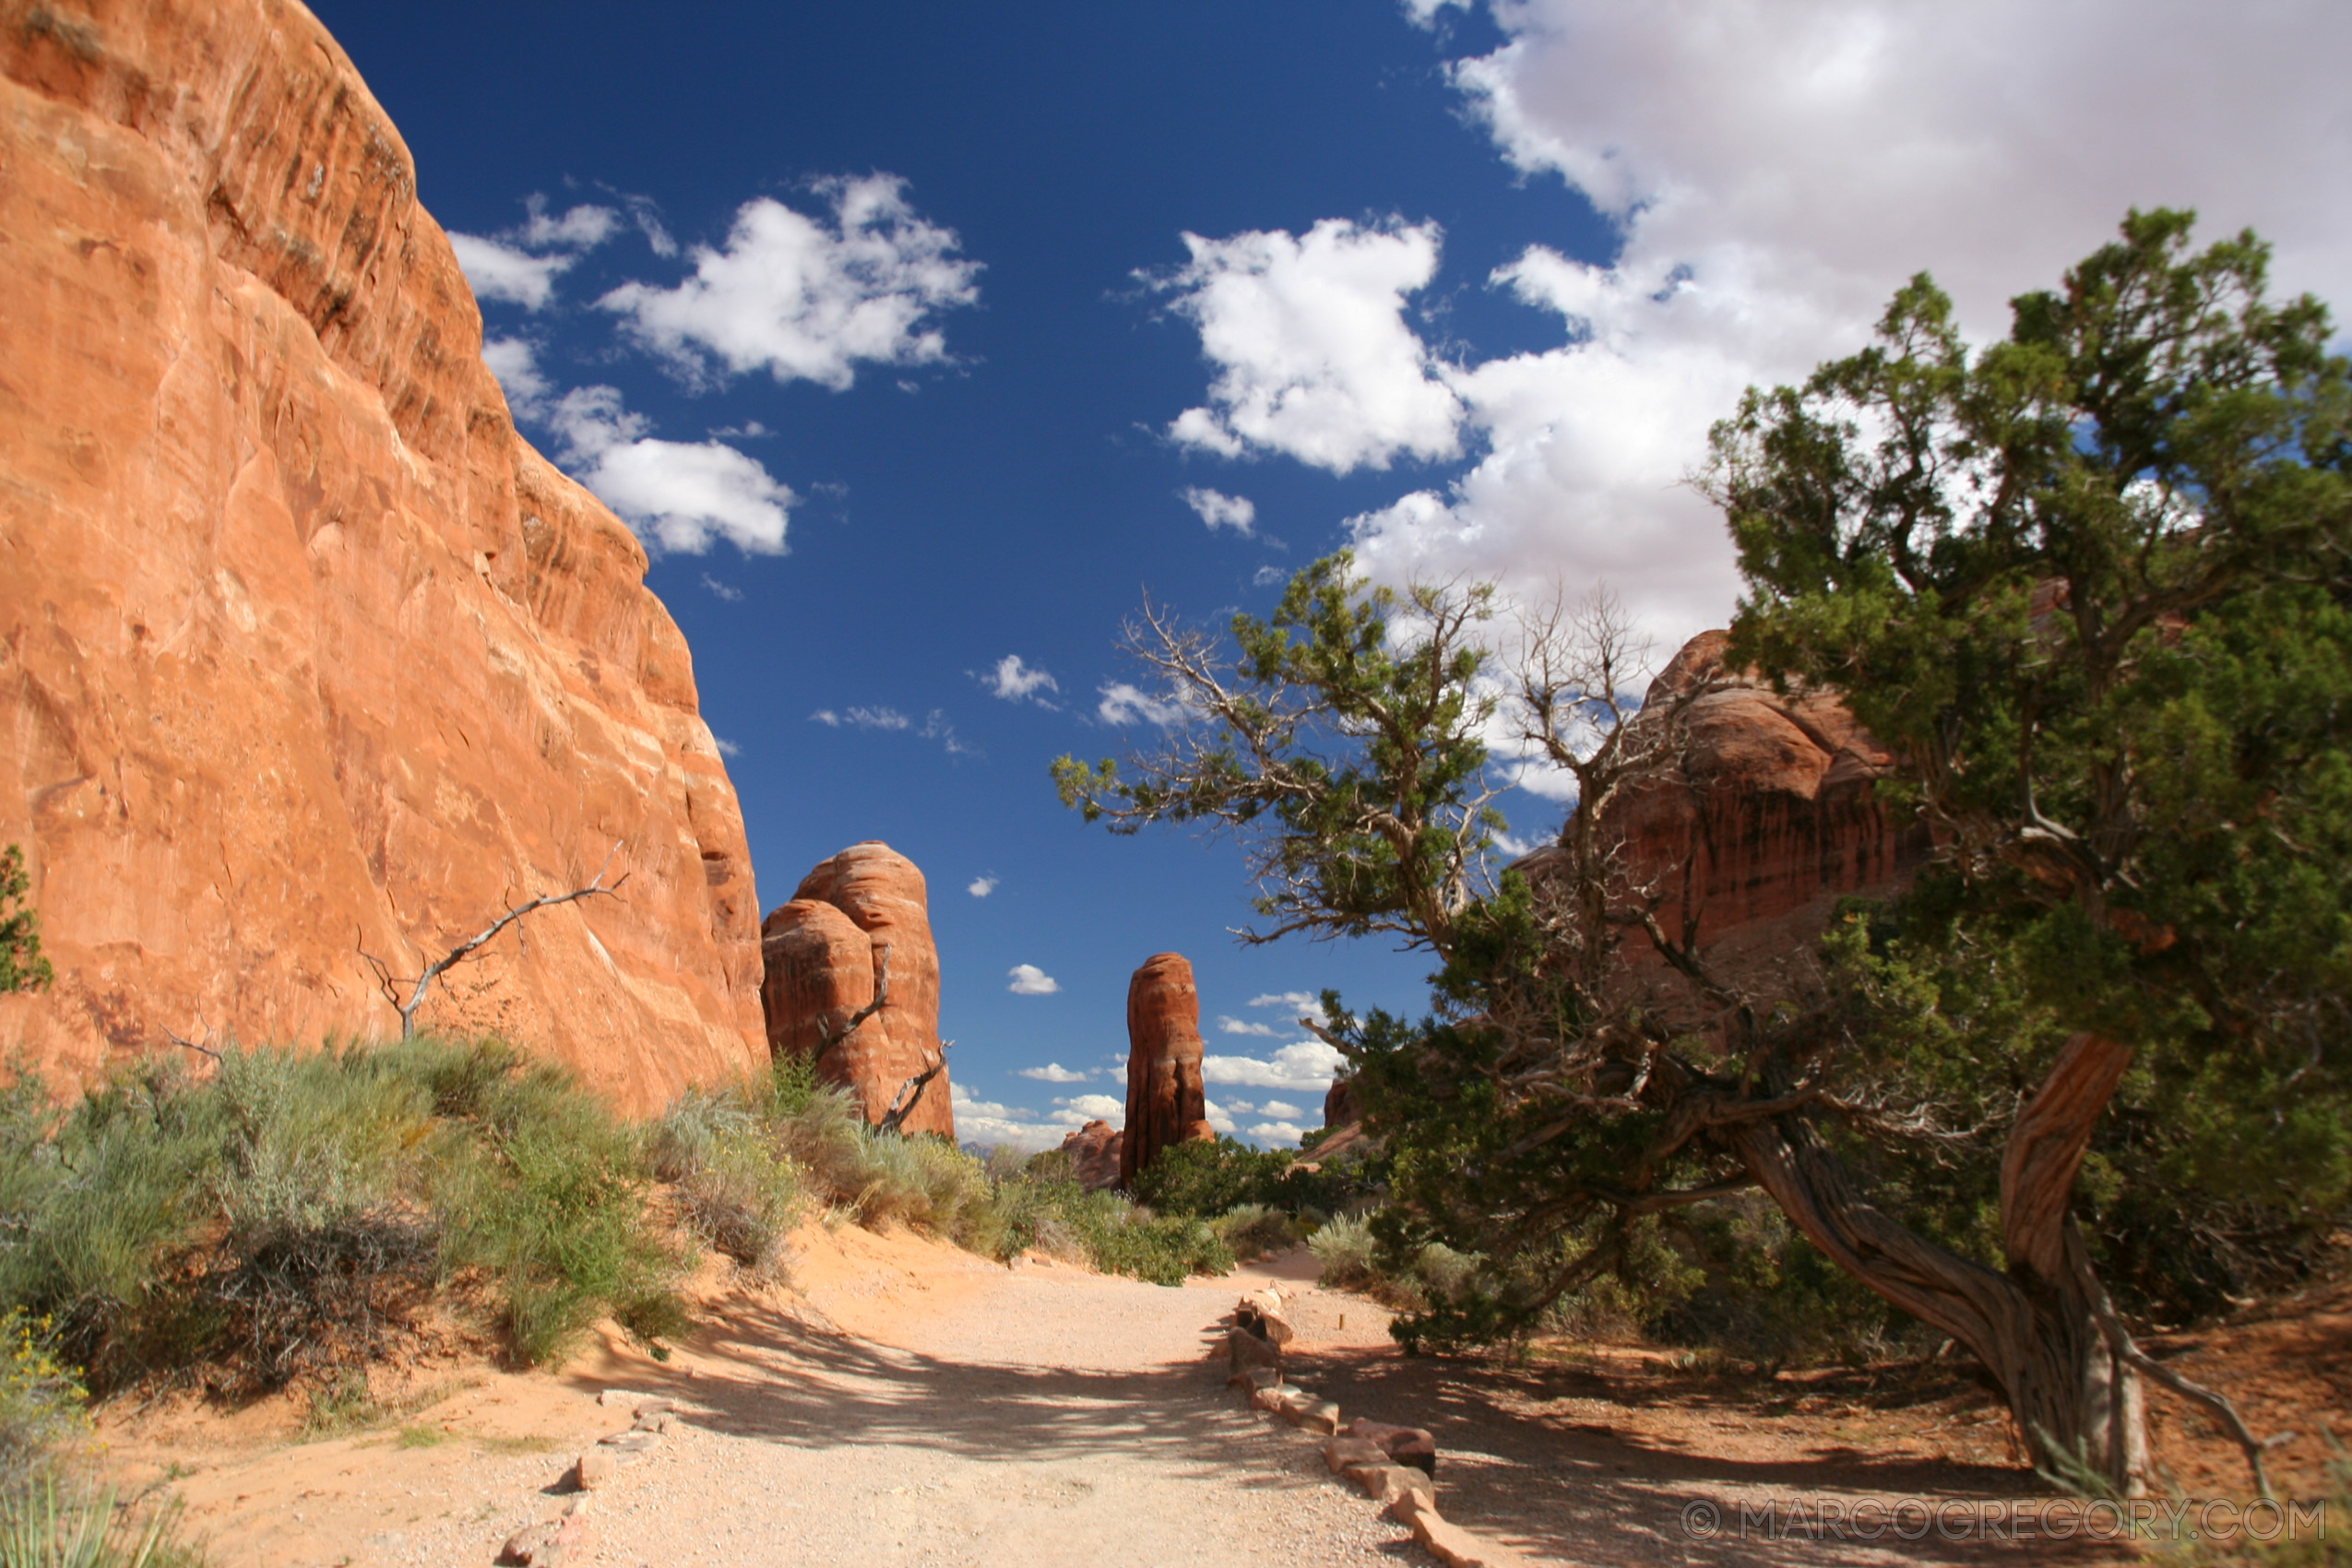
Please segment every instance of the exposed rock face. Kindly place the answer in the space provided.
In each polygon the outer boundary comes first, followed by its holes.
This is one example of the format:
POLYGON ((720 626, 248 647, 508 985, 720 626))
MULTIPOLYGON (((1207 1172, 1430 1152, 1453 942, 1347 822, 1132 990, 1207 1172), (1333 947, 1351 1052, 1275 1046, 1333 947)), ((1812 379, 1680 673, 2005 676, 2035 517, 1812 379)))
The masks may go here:
POLYGON ((852 1089, 868 1122, 880 1124, 900 1093, 912 1093, 914 1109, 900 1123, 905 1133, 932 1132, 955 1140, 951 1091, 938 1031, 940 980, 936 947, 928 919, 925 879, 910 861, 876 840, 854 845, 818 865, 802 883, 792 900, 768 914, 761 928, 766 968, 762 991, 769 1048, 774 1052, 818 1053, 820 1074, 852 1089), (888 992, 880 1011, 843 1037, 849 1020, 873 1000, 882 980, 886 953, 888 992), (912 1092, 906 1086, 927 1072, 932 1075, 912 1092))
POLYGON ((822 1067, 834 1081, 854 1084, 878 1077, 882 1068, 873 1060, 887 1039, 885 1026, 873 1019, 844 1037, 849 1020, 873 1002, 876 980, 873 944, 847 914, 821 899, 795 899, 768 913, 762 927, 765 970, 762 995, 769 1048, 774 1055, 826 1056, 822 1067))
MULTIPOLYGON (((1675 774, 1627 796, 1608 824, 1624 836, 1631 875, 1667 891, 1657 916, 1669 933, 1680 932, 1686 904, 1696 912, 1699 944, 1717 970, 1744 983, 1771 986, 1785 965, 1807 956, 1843 896, 1891 894, 1906 883, 1931 849, 1925 828, 1899 825, 1873 796, 1873 786, 1895 760, 1829 692, 1783 698, 1759 678, 1722 669, 1728 634, 1714 630, 1691 640, 1655 682, 1645 708, 1651 711, 1711 677, 1718 683, 1688 709, 1686 743, 1675 774)), ((1663 968, 1645 943, 1628 941, 1623 950, 1637 974, 1663 968)))
POLYGON ((1339 1127, 1360 1120, 1362 1114, 1357 1105, 1352 1078, 1342 1077, 1335 1079, 1326 1091, 1324 1108, 1324 1127, 1328 1128, 1339 1127))
POLYGON ((1120 1160, 1125 1134, 1099 1120, 1094 1120, 1066 1135, 1062 1149, 1073 1156, 1073 1173, 1084 1189, 1090 1192, 1117 1188, 1122 1179, 1120 1160))
POLYGON ((1132 978, 1127 1009, 1131 1047, 1125 1125, 1121 1155, 1121 1184, 1127 1185, 1170 1144, 1215 1137, 1206 1121, 1203 1064, 1206 1048, 1199 1030, 1199 1003, 1192 967, 1181 955, 1169 953, 1149 957, 1132 978))
POLYGON ((340 49, 292 0, 0 0, 0 841, 24 844, 56 987, 0 1001, 0 1036, 69 1075, 209 1026, 255 1043, 386 1033, 398 1025, 361 950, 408 974, 517 901, 586 883, 617 843, 624 893, 535 914, 425 1004, 424 1026, 499 1031, 567 1061, 628 1108, 652 1109, 686 1082, 743 1071, 761 1059, 754 893, 737 801, 698 706, 686 645, 643 580, 647 556, 624 524, 520 440, 481 354, 481 316, 443 232, 418 204, 410 155, 340 49))

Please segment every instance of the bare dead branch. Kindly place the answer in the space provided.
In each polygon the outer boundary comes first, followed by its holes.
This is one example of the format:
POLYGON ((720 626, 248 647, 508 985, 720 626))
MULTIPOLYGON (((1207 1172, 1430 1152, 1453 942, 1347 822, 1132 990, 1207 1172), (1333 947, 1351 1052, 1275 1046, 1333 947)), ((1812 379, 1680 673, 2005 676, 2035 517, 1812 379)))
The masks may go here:
POLYGON ((1324 1024, 1309 1016, 1302 1016, 1298 1019, 1300 1026, 1307 1029, 1317 1038, 1352 1061, 1360 1059, 1361 1050, 1348 1041, 1345 1038, 1324 1024))
POLYGON ((856 1012, 837 1029, 827 1028, 821 1017, 817 1023, 821 1041, 811 1058, 812 1063, 820 1062, 828 1051, 849 1037, 864 1023, 883 1010, 888 1000, 891 945, 886 944, 879 947, 879 969, 875 994, 869 1004, 856 1012))
POLYGON ((413 1038, 416 1014, 425 1001, 433 981, 487 944, 510 925, 537 910, 600 896, 616 897, 629 873, 608 887, 603 880, 624 843, 617 840, 591 883, 560 894, 543 895, 508 909, 483 930, 456 945, 415 978, 407 1002, 399 1002, 396 987, 410 984, 406 978, 392 977, 387 968, 362 948, 360 953, 376 971, 380 985, 401 1016, 401 1039, 413 1038))
POLYGON ((203 1041, 192 1040, 179 1035, 168 1026, 163 1026, 163 1031, 169 1039, 176 1045, 199 1053, 218 1062, 222 1059, 222 1052, 209 1043, 213 1031, 207 1026, 203 1041))
POLYGON ((2230 1398, 2196 1383, 2146 1354, 2133 1340, 2090 1265, 2088 1251, 2072 1217, 2067 1219, 2067 1249, 2076 1279, 2107 1343, 2116 1357, 2180 1396, 2206 1408, 2241 1450, 2249 1465, 2257 1495, 2268 1500, 2274 1496, 2264 1460, 2266 1450, 2292 1440, 2296 1433, 2283 1433, 2267 1440, 2257 1439, 2230 1398))
POLYGON ((927 1087, 947 1067, 945 1052, 953 1048, 955 1040, 943 1040, 938 1053, 921 1072, 905 1080, 897 1090, 878 1126, 884 1131, 901 1132, 904 1123, 917 1108, 927 1087))

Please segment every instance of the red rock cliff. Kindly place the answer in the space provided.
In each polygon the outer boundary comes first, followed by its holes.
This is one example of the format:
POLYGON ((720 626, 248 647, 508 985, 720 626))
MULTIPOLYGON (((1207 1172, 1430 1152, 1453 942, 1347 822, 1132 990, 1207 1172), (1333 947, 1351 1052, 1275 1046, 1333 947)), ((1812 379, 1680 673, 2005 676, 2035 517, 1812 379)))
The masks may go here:
POLYGON ((769 1048, 778 1053, 823 1051, 820 1073, 852 1089, 868 1122, 880 1123, 900 1093, 912 1093, 914 1108, 900 1123, 906 1133, 931 1132, 955 1141, 952 1096, 939 1033, 940 973, 935 944, 928 920, 926 883, 917 866, 881 842, 855 845, 820 864, 803 880, 791 901, 771 912, 762 925, 766 973, 762 993, 769 1048), (845 1035, 848 1022, 875 996, 887 950, 889 992, 881 1011, 845 1035), (913 1091, 907 1086, 935 1067, 936 1073, 913 1091))
POLYGON ((1133 975, 1128 1002, 1128 1025, 1131 1041, 1126 1115, 1120 1152, 1121 1182, 1127 1185, 1170 1144, 1215 1136, 1206 1120, 1204 1077, 1205 1041, 1199 1031, 1199 1002, 1192 967, 1181 955, 1171 953, 1153 956, 1133 975))
POLYGON ((0 1002, 0 1037, 73 1074, 208 1026, 258 1042, 395 1029, 362 948, 404 974, 522 898, 586 883, 616 843, 624 894, 536 914, 426 1004, 422 1024, 497 1030, 570 1063, 631 1109, 652 1109, 686 1082, 741 1071, 762 1058, 754 895, 737 801, 698 707, 687 647, 643 580, 647 556, 623 523, 521 440, 481 356, 481 315, 442 232, 418 203, 410 153, 339 47, 293 0, 0 0, 0 840, 24 843, 55 989, 0 1002))
MULTIPOLYGON (((1658 919, 1669 933, 1680 932, 1685 907, 1696 910, 1699 944, 1721 971, 1752 984, 1771 985, 1770 973, 1809 955, 1840 897, 1851 895, 1886 896, 1903 886, 1930 849, 1925 829, 1900 825, 1874 797, 1873 787, 1894 760, 1831 693, 1782 697, 1756 676, 1722 669, 1727 633, 1713 630, 1687 643, 1654 684, 1646 707, 1651 710, 1711 677, 1716 687, 1691 703, 1681 757, 1669 777, 1627 797, 1608 822, 1625 837, 1630 874, 1665 891, 1658 919)), ((1662 971, 1646 944, 1635 938, 1623 948, 1637 974, 1662 971)))
POLYGON ((1125 1135, 1104 1121, 1095 1120, 1066 1134, 1061 1149, 1072 1156, 1072 1174, 1087 1192, 1114 1189, 1121 1183, 1121 1154, 1125 1135))

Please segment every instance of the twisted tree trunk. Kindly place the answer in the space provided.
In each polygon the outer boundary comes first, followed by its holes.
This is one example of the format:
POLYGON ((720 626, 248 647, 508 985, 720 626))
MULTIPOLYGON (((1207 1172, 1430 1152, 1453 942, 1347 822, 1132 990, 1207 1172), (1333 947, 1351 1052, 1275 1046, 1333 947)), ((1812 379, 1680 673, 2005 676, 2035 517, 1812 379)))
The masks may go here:
POLYGON ((2118 1340, 2102 1327, 2114 1317, 2071 1215, 2072 1188, 2091 1130, 2132 1058, 2132 1049, 2088 1033, 2070 1039, 2043 1085, 2020 1113, 2004 1156, 2002 1179, 2002 1234, 2009 1269, 2002 1274, 1934 1245, 1888 1217, 1863 1194, 1801 1111, 1726 1126, 1717 1134, 1789 1218, 1829 1258, 1893 1304, 1945 1332, 1973 1351, 2002 1386, 2037 1465, 2086 1464, 2128 1496, 2145 1491, 2149 1467, 2142 1386, 2128 1336, 2118 1340))

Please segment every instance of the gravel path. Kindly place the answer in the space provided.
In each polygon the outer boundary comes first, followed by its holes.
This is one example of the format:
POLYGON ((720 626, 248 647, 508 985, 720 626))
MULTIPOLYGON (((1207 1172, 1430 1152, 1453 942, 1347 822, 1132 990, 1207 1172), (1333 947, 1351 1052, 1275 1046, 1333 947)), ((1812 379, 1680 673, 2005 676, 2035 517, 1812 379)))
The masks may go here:
MULTIPOLYGON (((1314 1442, 1243 1408, 1206 1351, 1240 1281, 1175 1290, 1059 1270, 955 1269, 943 1280, 935 1252, 918 1278, 877 1259, 802 1286, 810 1311, 743 1303, 721 1326, 696 1336, 691 1363, 647 1391, 671 1394, 691 1411, 686 1425, 593 1497, 599 1562, 622 1568, 742 1568, 755 1563, 1196 1565, 1428 1563, 1407 1532, 1329 1477, 1314 1442)), ((1359 1310, 1360 1333, 1379 1333, 1359 1310)))

